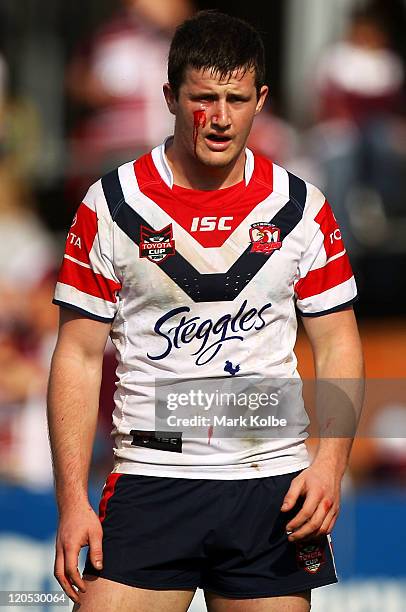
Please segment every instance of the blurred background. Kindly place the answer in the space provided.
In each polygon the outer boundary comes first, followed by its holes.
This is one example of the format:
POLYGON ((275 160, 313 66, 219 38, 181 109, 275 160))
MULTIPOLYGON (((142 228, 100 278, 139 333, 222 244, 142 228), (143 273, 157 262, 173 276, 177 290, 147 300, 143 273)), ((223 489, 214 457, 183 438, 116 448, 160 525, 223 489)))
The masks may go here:
MULTIPOLYGON (((172 131, 171 117, 164 107, 161 87, 166 78, 166 55, 173 27, 197 9, 216 8, 250 21, 262 33, 266 48, 271 96, 267 106, 255 122, 249 146, 320 187, 328 197, 340 224, 359 285, 360 298, 356 306, 366 357, 367 401, 344 487, 342 509, 334 539, 340 585, 315 591, 313 611, 379 612, 404 611, 406 598, 406 529, 403 518, 406 507, 406 321, 405 314, 406 220, 406 109, 405 104, 406 0, 295 0, 192 2, 185 0, 89 0, 85 3, 57 0, 0 0, 0 513, 0 590, 57 590, 52 574, 56 517, 45 418, 45 392, 51 354, 54 347, 58 314, 51 302, 57 272, 71 219, 89 184, 106 171, 149 150, 172 131)), ((91 481, 92 501, 97 505, 103 480, 111 468, 110 425, 114 384, 114 352, 106 350, 99 425, 94 454, 91 481)), ((313 377, 310 347, 301 331, 296 348, 303 377, 313 377)), ((205 610, 198 593, 190 610, 205 610)))

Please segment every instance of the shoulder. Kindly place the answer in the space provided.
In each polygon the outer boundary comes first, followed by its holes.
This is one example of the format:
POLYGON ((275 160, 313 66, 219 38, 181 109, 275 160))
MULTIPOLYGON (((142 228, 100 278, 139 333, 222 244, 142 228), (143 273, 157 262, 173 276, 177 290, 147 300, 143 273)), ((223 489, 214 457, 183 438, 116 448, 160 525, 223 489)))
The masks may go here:
POLYGON ((132 200, 139 195, 142 185, 154 179, 151 166, 151 154, 147 153, 137 159, 131 160, 113 169, 107 173, 90 186, 86 196, 86 202, 92 202, 94 207, 108 214, 113 221, 122 205, 132 200))
POLYGON ((253 176, 255 180, 268 184, 272 186, 272 191, 283 196, 304 211, 309 212, 322 207, 325 201, 325 197, 321 190, 313 184, 267 158, 259 155, 254 155, 254 164, 255 168, 253 176))

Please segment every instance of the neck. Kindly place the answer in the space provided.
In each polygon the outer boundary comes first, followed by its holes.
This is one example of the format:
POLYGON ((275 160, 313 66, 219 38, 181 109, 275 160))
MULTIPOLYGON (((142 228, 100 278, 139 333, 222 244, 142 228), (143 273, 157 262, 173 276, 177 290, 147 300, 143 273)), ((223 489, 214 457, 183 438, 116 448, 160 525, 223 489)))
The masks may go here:
POLYGON ((182 148, 177 146, 175 139, 171 139, 167 143, 165 151, 169 166, 172 172, 175 184, 181 187, 205 191, 218 190, 232 186, 240 182, 244 179, 245 164, 245 148, 241 153, 238 158, 228 165, 224 167, 217 167, 207 166, 201 162, 195 157, 191 157, 189 153, 182 148))

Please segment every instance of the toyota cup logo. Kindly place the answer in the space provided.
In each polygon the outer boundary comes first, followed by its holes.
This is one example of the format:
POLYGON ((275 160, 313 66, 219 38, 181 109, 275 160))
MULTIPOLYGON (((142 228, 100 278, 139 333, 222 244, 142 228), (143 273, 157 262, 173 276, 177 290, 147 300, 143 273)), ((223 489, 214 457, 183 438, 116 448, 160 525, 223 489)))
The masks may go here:
POLYGON ((175 241, 173 238, 172 224, 171 224, 157 231, 141 225, 141 239, 139 247, 140 249, 140 258, 145 257, 152 262, 159 263, 163 262, 168 257, 175 254, 175 241))

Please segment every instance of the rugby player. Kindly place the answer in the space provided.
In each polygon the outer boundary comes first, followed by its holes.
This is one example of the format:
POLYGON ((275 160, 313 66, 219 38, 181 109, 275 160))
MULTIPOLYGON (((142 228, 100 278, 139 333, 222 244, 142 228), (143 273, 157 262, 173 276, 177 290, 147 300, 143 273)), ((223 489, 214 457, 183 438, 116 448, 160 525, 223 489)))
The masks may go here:
POLYGON ((174 134, 146 155, 119 167, 91 186, 71 225, 54 300, 60 307, 60 329, 50 375, 48 413, 59 516, 54 574, 79 611, 185 612, 198 586, 204 590, 208 611, 308 612, 313 588, 337 581, 329 537, 339 512, 340 486, 351 448, 351 437, 323 436, 311 463, 302 435, 257 438, 226 435, 210 425, 199 438, 187 431, 156 428, 155 397, 158 381, 187 379, 193 385, 250 379, 298 379, 294 349, 297 325, 295 307, 303 320, 313 351, 317 378, 357 379, 362 376, 362 352, 352 305, 358 292, 333 211, 320 190, 245 147, 255 115, 261 111, 267 95, 263 44, 258 33, 246 22, 214 11, 201 12, 178 27, 171 44, 164 95, 175 121, 174 134), (88 474, 97 419, 103 351, 109 334, 118 351, 118 380, 113 418, 115 468, 107 478, 97 517, 88 500, 88 474), (77 567, 80 548, 90 546, 83 577, 77 567))

